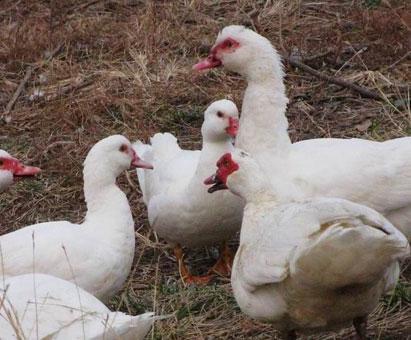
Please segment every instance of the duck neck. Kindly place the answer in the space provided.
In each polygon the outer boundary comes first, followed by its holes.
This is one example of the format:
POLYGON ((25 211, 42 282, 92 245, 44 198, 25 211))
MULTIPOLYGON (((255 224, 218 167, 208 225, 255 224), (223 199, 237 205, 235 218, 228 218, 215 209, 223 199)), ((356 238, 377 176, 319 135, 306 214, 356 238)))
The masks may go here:
POLYGON ((209 195, 207 192, 207 186, 203 183, 205 179, 212 175, 216 168, 216 163, 221 156, 226 153, 233 151, 234 148, 230 139, 227 139, 219 141, 211 141, 204 139, 202 147, 200 157, 196 170, 195 174, 190 182, 188 190, 191 192, 195 192, 199 194, 209 195))
POLYGON ((245 200, 246 204, 252 203, 257 204, 265 202, 273 202, 278 201, 278 195, 276 191, 271 187, 268 181, 264 183, 256 181, 246 187, 244 191, 241 195, 245 200))
POLYGON ((87 206, 87 211, 85 223, 90 226, 94 226, 100 230, 108 229, 109 232, 115 233, 121 230, 122 232, 133 229, 134 224, 129 203, 126 196, 116 184, 116 175, 110 174, 110 170, 101 167, 91 169, 86 166, 84 170, 84 193, 87 206))
POLYGON ((266 201, 276 201, 278 196, 276 188, 271 186, 270 181, 261 169, 255 165, 251 166, 244 163, 239 165, 240 170, 231 174, 228 178, 226 183, 229 189, 235 194, 243 198, 247 204, 250 203, 266 201))
POLYGON ((264 63, 260 61, 258 64, 250 66, 250 70, 246 75, 248 83, 244 96, 240 121, 240 128, 236 142, 236 146, 255 155, 262 151, 269 149, 279 154, 287 151, 291 145, 291 141, 288 134, 288 122, 285 115, 288 99, 285 93, 285 87, 283 81, 281 65, 271 60, 264 63))

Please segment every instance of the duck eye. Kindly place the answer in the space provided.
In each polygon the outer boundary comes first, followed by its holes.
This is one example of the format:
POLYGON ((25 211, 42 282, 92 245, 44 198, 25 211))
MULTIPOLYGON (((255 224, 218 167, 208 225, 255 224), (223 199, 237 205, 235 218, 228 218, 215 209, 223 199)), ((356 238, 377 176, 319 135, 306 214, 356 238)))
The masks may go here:
POLYGON ((217 114, 218 117, 221 118, 225 115, 220 111, 218 111, 217 114))
POLYGON ((230 40, 227 40, 225 44, 227 48, 228 46, 228 48, 232 47, 233 44, 232 43, 230 40))
POLYGON ((120 152, 127 152, 128 148, 126 144, 122 144, 120 148, 119 149, 120 152))
POLYGON ((2 167, 4 163, 4 161, 0 159, 0 167, 2 167))

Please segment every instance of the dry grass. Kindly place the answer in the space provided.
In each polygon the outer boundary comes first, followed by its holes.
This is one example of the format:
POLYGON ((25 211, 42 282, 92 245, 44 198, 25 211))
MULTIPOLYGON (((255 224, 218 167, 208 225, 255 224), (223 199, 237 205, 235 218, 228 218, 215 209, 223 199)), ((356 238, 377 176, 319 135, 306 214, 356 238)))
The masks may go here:
MULTIPOLYGON (((203 75, 192 74, 191 67, 198 58, 206 54, 220 28, 233 23, 255 27, 285 53, 298 51, 309 65, 331 75, 336 75, 382 92, 387 98, 386 102, 364 99, 348 90, 323 82, 286 64, 287 85, 290 102, 288 114, 292 139, 299 140, 316 137, 355 137, 382 140, 411 134, 411 118, 409 84, 411 76, 409 60, 411 8, 407 1, 290 1, 212 0, 146 1, 140 0, 56 1, 2 0, 0 6, 0 113, 4 109, 30 65, 35 69, 11 113, 11 123, 0 122, 0 147, 43 168, 43 174, 38 180, 21 182, 0 197, 1 234, 25 225, 47 220, 67 219, 80 222, 85 210, 82 191, 82 162, 91 145, 108 134, 121 133, 132 139, 147 139, 154 131, 170 131, 176 134, 185 147, 198 148, 202 110, 213 100, 228 97, 241 104, 244 80, 219 70, 203 75), (48 62, 46 57, 61 44, 61 51, 48 62)), ((136 262, 124 293, 112 301, 112 307, 131 313, 154 309, 158 313, 175 313, 175 318, 156 323, 152 339, 213 339, 266 339, 276 337, 270 326, 254 322, 241 314, 231 294, 229 283, 222 280, 203 288, 184 288, 180 283, 174 260, 163 244, 158 242, 148 228, 145 210, 138 191, 129 186, 126 177, 122 176, 119 181, 129 198, 136 221, 137 239, 136 262)), ((411 276, 409 270, 403 274, 400 289, 391 303, 384 302, 373 315, 370 332, 380 339, 403 339, 410 333, 411 315, 409 284, 411 276)), ((215 252, 190 252, 190 264, 202 269, 211 262, 215 252)), ((314 339, 346 339, 353 334, 349 329, 337 334, 323 335, 314 339)), ((135 173, 129 175, 136 183, 135 173)))

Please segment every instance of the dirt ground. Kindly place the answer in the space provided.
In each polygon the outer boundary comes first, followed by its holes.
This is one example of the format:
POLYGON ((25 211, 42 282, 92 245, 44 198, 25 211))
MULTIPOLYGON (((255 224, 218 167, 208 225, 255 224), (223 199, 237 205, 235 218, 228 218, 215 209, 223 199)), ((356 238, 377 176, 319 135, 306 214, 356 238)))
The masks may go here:
MULTIPOLYGON (((411 135, 410 85, 411 75, 411 3, 407 1, 362 0, 288 1, 275 0, 170 1, 108 0, 80 1, 1 0, 0 8, 0 147, 44 170, 36 180, 19 182, 0 197, 0 235, 36 222, 65 219, 80 223, 85 212, 82 188, 82 163, 90 147, 98 140, 112 134, 124 134, 132 140, 144 140, 157 131, 173 132, 185 148, 199 148, 202 112, 211 101, 223 98, 233 99, 240 108, 245 84, 239 76, 218 70, 199 75, 191 70, 192 65, 207 53, 219 30, 229 24, 243 24, 268 37, 283 56, 298 55, 302 62, 328 75, 361 85, 381 95, 384 100, 364 99, 359 93, 322 80, 285 62, 287 92, 290 100, 287 114, 290 124, 289 132, 294 141, 319 137, 363 138, 381 141, 395 137, 411 135), (25 77, 27 82, 11 109, 11 99, 25 77)), ((119 177, 119 183, 127 194, 135 217, 137 246, 134 266, 124 291, 111 301, 110 307, 133 314, 152 310, 160 314, 175 314, 169 319, 157 323, 149 336, 153 339, 276 339, 277 335, 271 327, 251 320, 241 313, 234 300, 228 280, 220 279, 205 287, 184 287, 180 281, 174 257, 165 244, 150 231, 135 172, 119 177)), ((406 339, 411 333, 411 271, 405 263, 400 282, 394 295, 383 300, 371 319, 368 332, 376 339, 406 339)), ((202 272, 214 261, 216 250, 191 250, 187 258, 194 271, 202 272)), ((351 328, 340 332, 314 336, 309 339, 349 339, 353 334, 351 328)))

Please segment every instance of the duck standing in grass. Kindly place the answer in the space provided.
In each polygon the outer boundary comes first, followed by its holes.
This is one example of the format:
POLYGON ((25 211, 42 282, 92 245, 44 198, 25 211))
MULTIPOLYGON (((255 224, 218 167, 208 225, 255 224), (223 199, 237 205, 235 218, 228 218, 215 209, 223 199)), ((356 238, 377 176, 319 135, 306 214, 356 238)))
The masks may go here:
POLYGON ((105 138, 94 145, 88 154, 84 163, 84 193, 87 206, 87 212, 84 222, 80 224, 76 224, 66 221, 45 222, 25 227, 16 231, 0 236, 0 279, 33 272, 49 274, 75 283, 88 292, 100 299, 105 300, 114 295, 121 289, 131 269, 135 248, 134 223, 127 197, 116 184, 116 179, 121 173, 130 168, 141 167, 150 169, 153 167, 139 158, 128 139, 120 135, 116 135, 105 138))
POLYGON ((211 197, 205 187, 201 185, 204 177, 222 153, 233 151, 232 140, 238 129, 238 111, 236 105, 228 100, 220 100, 211 104, 204 113, 204 122, 201 129, 203 140, 201 151, 184 150, 180 148, 175 137, 169 133, 158 133, 151 138, 151 145, 138 142, 134 144, 135 150, 154 165, 154 171, 137 170, 138 177, 144 200, 148 210, 149 223, 155 232, 172 246, 179 264, 180 275, 185 283, 207 283, 212 277, 211 271, 224 275, 229 275, 233 256, 231 251, 227 245, 227 241, 235 235, 239 230, 241 223, 243 204, 242 199, 227 192, 211 197), (216 264, 210 271, 210 275, 202 276, 193 276, 184 263, 182 247, 195 248, 209 245, 221 245, 220 252, 220 257, 216 264))
POLYGON ((210 193, 228 188, 231 192, 241 197, 246 201, 240 237, 240 244, 233 265, 231 280, 234 296, 242 311, 254 319, 270 323, 285 334, 286 339, 296 339, 296 332, 313 333, 325 330, 335 330, 353 322, 359 339, 366 340, 366 318, 377 305, 381 296, 394 289, 399 275, 399 260, 409 257, 410 249, 407 238, 379 213, 372 209, 343 199, 331 198, 314 198, 310 200, 285 202, 281 200, 284 195, 264 173, 258 163, 243 151, 238 150, 226 154, 219 159, 217 172, 204 182, 209 185, 214 184, 209 189, 210 193))

